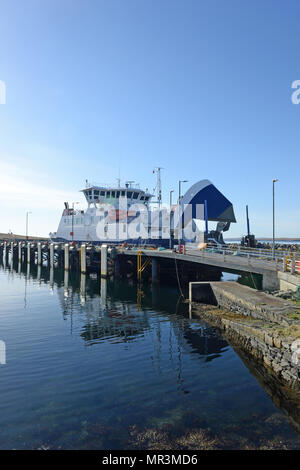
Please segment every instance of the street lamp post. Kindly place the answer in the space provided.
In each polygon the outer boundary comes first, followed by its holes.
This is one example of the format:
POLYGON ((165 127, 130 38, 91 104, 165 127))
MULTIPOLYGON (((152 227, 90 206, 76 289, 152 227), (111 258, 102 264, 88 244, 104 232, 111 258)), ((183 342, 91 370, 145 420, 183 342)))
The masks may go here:
POLYGON ((272 252, 272 256, 274 260, 275 258, 275 183, 279 180, 277 179, 273 179, 272 181, 272 185, 273 203, 273 237, 272 252))
POLYGON ((180 219, 179 226, 179 244, 181 243, 182 233, 182 227, 181 229, 182 221, 182 214, 180 209, 181 195, 181 183, 185 183, 189 181, 187 180, 179 180, 179 189, 178 206, 178 211, 180 219))
POLYGON ((170 233, 169 237, 170 235, 170 239, 169 246, 171 250, 172 246, 172 231, 171 233, 172 227, 172 223, 171 219, 172 215, 172 195, 174 191, 175 190, 171 190, 170 193, 170 233))
POLYGON ((26 214, 26 240, 28 240, 28 215, 32 213, 33 212, 27 211, 26 214))

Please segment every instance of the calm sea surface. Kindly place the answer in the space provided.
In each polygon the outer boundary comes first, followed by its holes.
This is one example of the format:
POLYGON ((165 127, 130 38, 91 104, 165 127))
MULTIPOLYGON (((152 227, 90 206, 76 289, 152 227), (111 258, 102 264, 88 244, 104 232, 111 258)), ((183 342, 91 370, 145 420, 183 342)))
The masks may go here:
POLYGON ((93 275, 82 279, 77 273, 70 273, 68 279, 60 269, 50 273, 44 266, 39 272, 34 265, 28 271, 26 266, 10 268, 0 265, 0 339, 6 343, 6 364, 0 365, 0 449, 59 448, 76 449, 126 449, 150 445, 155 433, 163 433, 163 439, 179 439, 190 432, 204 431, 224 442, 223 447, 230 448, 261 446, 270 441, 292 448, 300 448, 300 440, 283 409, 277 408, 241 359, 216 330, 199 319, 189 319, 187 305, 180 301, 179 293, 175 288, 146 285, 140 293, 135 284, 102 281, 93 275))

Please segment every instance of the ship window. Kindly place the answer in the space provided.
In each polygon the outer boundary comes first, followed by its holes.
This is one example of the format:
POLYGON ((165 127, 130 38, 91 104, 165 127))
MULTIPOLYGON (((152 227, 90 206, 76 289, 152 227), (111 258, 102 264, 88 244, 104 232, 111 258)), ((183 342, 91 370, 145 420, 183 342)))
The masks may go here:
POLYGON ((120 191, 117 191, 116 193, 116 197, 119 198, 120 194, 120 191))
POLYGON ((111 194, 110 191, 107 191, 106 194, 106 198, 109 198, 111 194))
POLYGON ((99 196, 99 190, 94 190, 94 196, 99 196))
POLYGON ((138 194, 139 193, 135 192, 133 194, 133 199, 137 199, 138 198, 138 194))
POLYGON ((132 196, 132 192, 130 191, 128 192, 127 193, 127 197, 130 199, 132 196))
POLYGON ((114 199, 115 197, 115 191, 111 191, 113 192, 111 194, 114 199))
POLYGON ((125 191, 122 191, 121 194, 123 196, 125 196, 125 191))
POLYGON ((90 191, 89 189, 88 194, 91 195, 92 193, 91 189, 90 191))
POLYGON ((140 200, 144 200, 145 198, 146 197, 142 196, 141 195, 140 200))
POLYGON ((105 196, 105 191, 100 191, 100 196, 105 196))

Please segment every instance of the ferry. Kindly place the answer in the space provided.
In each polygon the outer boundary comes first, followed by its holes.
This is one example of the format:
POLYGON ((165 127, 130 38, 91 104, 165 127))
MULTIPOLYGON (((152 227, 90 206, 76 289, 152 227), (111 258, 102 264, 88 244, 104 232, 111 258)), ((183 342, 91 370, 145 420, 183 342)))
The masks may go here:
POLYGON ((64 208, 57 231, 49 234, 51 240, 55 242, 90 242, 94 244, 115 244, 163 247, 168 248, 178 244, 198 243, 205 241, 223 245, 223 232, 228 231, 231 223, 236 221, 232 204, 209 180, 201 180, 192 185, 183 196, 179 196, 177 204, 167 207, 162 204, 162 197, 160 173, 161 168, 157 168, 157 200, 153 202, 154 194, 142 189, 132 181, 128 181, 122 186, 119 179, 117 185, 94 185, 86 181, 86 187, 81 190, 87 202, 86 210, 77 210, 74 206, 74 202, 71 207, 68 202, 64 202, 64 208), (213 229, 207 225, 214 221, 216 225, 213 229))

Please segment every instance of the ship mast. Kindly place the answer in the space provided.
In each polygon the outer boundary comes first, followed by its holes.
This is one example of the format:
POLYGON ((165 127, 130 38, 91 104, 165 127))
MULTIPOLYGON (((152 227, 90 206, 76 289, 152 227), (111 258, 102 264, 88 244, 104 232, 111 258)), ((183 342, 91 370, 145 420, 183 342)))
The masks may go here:
POLYGON ((157 201, 159 209, 161 209, 162 197, 161 179, 161 170, 164 168, 160 167, 156 167, 153 171, 153 173, 157 173, 157 183, 156 187, 157 193, 157 201))

